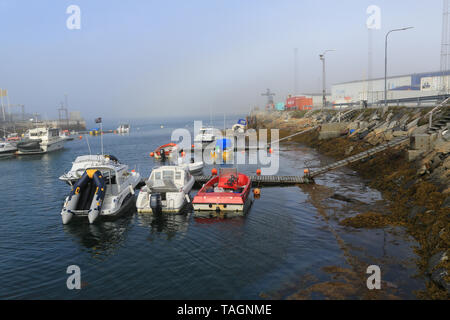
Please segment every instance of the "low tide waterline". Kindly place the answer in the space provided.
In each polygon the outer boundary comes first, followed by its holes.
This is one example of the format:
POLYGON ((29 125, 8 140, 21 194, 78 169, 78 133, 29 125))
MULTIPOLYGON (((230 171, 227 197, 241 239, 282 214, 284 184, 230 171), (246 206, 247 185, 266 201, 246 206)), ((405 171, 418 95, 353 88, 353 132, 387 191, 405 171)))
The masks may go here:
MULTIPOLYGON (((70 189, 57 178, 70 168, 74 157, 89 153, 85 138, 67 143, 64 150, 44 155, 12 158, 0 160, 0 282, 0 299, 245 299, 286 298, 313 285, 336 280, 335 276, 326 271, 332 268, 350 270, 359 276, 347 283, 358 288, 343 298, 355 299, 364 289, 368 275, 364 274, 364 266, 379 265, 382 272, 383 287, 388 287, 390 296, 408 299, 415 298, 414 291, 424 288, 424 280, 417 276, 413 250, 414 242, 400 227, 368 230, 343 227, 338 224, 339 219, 373 208, 383 208, 384 201, 378 191, 369 188, 354 172, 346 168, 324 175, 316 180, 317 186, 273 188, 263 188, 260 197, 245 216, 227 219, 199 219, 191 212, 175 215, 138 214, 133 210, 115 221, 101 221, 91 226, 86 219, 62 226, 60 213, 63 202, 70 189), (68 276, 66 270, 71 264, 81 267, 82 290, 68 290, 66 284, 68 276), (335 193, 357 200, 357 206, 330 197, 335 193)), ((181 125, 165 123, 162 130, 159 123, 133 127, 130 135, 122 136, 110 134, 104 136, 105 153, 112 154, 147 178, 155 164, 148 154, 158 146, 170 141, 171 131, 181 125)), ((313 168, 331 160, 323 159, 313 150, 293 143, 281 144, 279 175, 301 175, 306 163, 313 168)), ((100 137, 88 137, 93 153, 100 153, 100 137)), ((241 172, 254 174, 257 165, 239 166, 241 172)), ((326 292, 314 291, 309 299, 326 299, 326 292)), ((203 172, 208 173, 212 167, 206 167, 203 172)))

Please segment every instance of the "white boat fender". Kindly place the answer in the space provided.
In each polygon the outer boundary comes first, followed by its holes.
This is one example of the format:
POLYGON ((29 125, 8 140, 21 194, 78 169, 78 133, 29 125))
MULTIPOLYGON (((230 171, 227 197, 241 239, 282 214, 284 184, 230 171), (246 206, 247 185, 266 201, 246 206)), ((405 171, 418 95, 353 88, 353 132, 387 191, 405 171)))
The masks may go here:
POLYGON ((185 194, 185 197, 188 203, 192 202, 191 201, 190 198, 188 194, 185 194))
POLYGON ((134 188, 133 189, 132 185, 129 185, 130 192, 134 197, 135 193, 134 188))

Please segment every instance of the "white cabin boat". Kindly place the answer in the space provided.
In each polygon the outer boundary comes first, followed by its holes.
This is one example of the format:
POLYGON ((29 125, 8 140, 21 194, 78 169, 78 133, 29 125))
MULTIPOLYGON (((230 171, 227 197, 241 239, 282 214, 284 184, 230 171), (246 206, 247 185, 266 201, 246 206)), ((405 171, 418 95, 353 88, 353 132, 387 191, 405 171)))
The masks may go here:
POLYGON ((70 170, 59 177, 59 180, 63 181, 71 185, 75 184, 82 176, 85 173, 86 169, 101 166, 118 164, 119 162, 117 158, 111 155, 85 155, 81 156, 78 156, 72 164, 72 166, 70 170))
POLYGON ((66 139, 60 137, 59 129, 55 128, 48 128, 42 127, 28 130, 27 138, 18 143, 17 144, 18 154, 41 154, 50 152, 58 150, 64 148, 64 143, 66 139))
POLYGON ((14 155, 14 154, 17 150, 17 148, 15 144, 7 142, 1 142, 0 140, 0 158, 8 157, 14 155))
POLYGON ((128 165, 118 163, 92 167, 85 170, 84 174, 76 183, 73 187, 71 192, 65 201, 61 214, 63 224, 68 224, 75 216, 87 217, 91 224, 95 222, 99 216, 110 217, 118 216, 135 204, 134 190, 141 180, 139 173, 128 170, 128 165))
POLYGON ((218 131, 219 130, 211 127, 203 127, 205 128, 201 128, 196 136, 195 135, 194 142, 199 143, 210 143, 216 140, 216 134, 218 131))
POLYGON ((128 134, 130 131, 130 125, 128 124, 120 124, 118 128, 117 127, 117 132, 120 134, 128 134))
POLYGON ((194 178, 185 167, 177 166, 163 166, 158 168, 153 169, 149 178, 146 182, 146 186, 142 187, 139 193, 136 204, 137 211, 140 213, 165 212, 170 213, 177 213, 190 201, 189 194, 195 182, 194 178))

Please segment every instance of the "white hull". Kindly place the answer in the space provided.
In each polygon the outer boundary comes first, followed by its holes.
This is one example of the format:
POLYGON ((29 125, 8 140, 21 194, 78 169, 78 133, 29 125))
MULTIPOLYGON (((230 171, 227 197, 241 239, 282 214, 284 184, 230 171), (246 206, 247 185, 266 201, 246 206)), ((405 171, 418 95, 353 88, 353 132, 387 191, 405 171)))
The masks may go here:
POLYGON ((21 150, 17 151, 17 154, 21 155, 25 155, 30 154, 28 155, 37 154, 43 154, 59 150, 64 148, 64 145, 65 139, 61 139, 60 141, 54 142, 50 144, 45 144, 41 143, 40 145, 41 149, 40 151, 25 151, 21 150))
MULTIPOLYGON (((89 223, 94 223, 100 216, 109 217, 119 216, 123 211, 133 204, 135 203, 135 194, 134 190, 140 181, 140 175, 132 171, 122 183, 121 185, 113 184, 107 184, 104 198, 102 202, 100 211, 96 211, 91 209, 87 210, 82 210, 70 209, 76 207, 76 202, 68 196, 65 201, 61 214, 63 224, 67 224, 75 217, 88 217, 89 223)), ((120 165, 123 169, 123 165, 120 165)), ((121 180, 116 177, 116 179, 121 180)))
POLYGON ((209 203, 201 204, 193 204, 193 207, 194 211, 199 212, 209 212, 213 211, 218 212, 243 212, 247 210, 251 205, 253 201, 253 200, 250 194, 246 200, 247 201, 243 204, 207 204, 209 203))
MULTIPOLYGON (((159 207, 158 211, 165 213, 176 213, 181 211, 187 203, 191 201, 189 197, 189 193, 195 182, 195 178, 188 173, 186 167, 180 166, 178 167, 162 167, 165 168, 174 168, 174 170, 183 170, 187 176, 184 183, 177 179, 177 184, 175 189, 160 191, 153 191, 156 189, 150 189, 148 185, 141 188, 136 203, 136 208, 139 213, 152 213, 151 203, 150 205, 152 194, 161 195, 161 204, 159 207)), ((181 181, 185 177, 180 177, 181 181)), ((151 176, 148 182, 151 181, 151 176)))

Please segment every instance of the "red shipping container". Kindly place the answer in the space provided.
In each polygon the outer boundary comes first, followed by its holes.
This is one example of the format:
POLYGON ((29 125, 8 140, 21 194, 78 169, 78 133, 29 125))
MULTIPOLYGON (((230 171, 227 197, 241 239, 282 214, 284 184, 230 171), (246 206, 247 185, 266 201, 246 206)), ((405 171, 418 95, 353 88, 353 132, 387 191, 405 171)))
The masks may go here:
POLYGON ((287 98, 286 103, 286 109, 289 110, 308 110, 304 107, 311 107, 313 103, 311 98, 307 98, 304 96, 297 96, 295 97, 291 97, 287 98))

